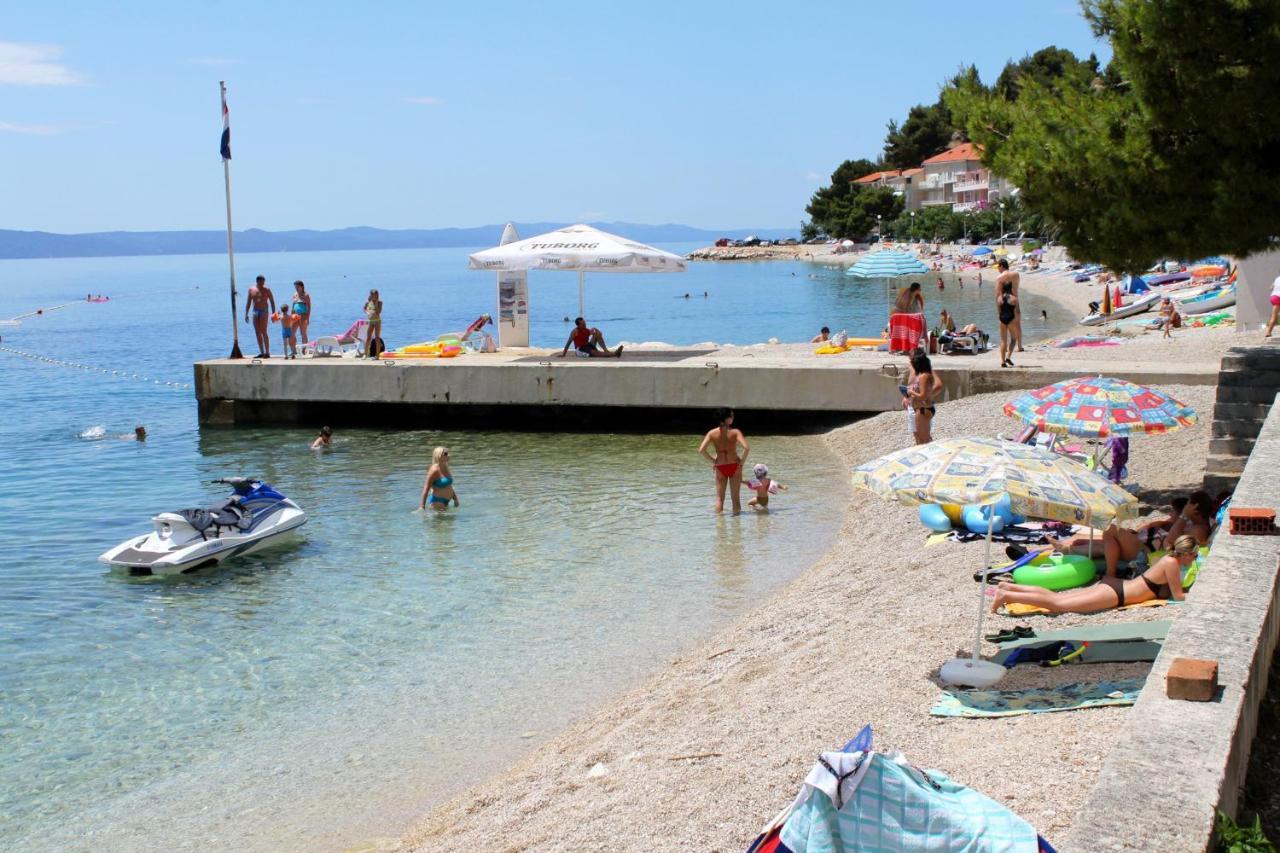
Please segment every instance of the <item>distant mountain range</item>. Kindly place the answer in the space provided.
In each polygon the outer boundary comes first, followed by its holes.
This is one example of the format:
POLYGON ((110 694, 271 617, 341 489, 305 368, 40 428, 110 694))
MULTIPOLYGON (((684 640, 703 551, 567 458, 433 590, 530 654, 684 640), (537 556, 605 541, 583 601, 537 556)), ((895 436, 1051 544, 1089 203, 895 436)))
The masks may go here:
MULTIPOLYGON (((78 234, 61 234, 37 231, 0 230, 0 259, 122 256, 225 253, 226 231, 103 232, 78 234)), ((460 247, 485 247, 497 245, 504 225, 497 224, 468 228, 386 230, 370 227, 352 227, 328 231, 300 230, 271 232, 255 228, 235 233, 236 253, 460 247)), ((733 229, 714 231, 677 224, 650 225, 619 222, 588 223, 600 229, 646 243, 711 242, 721 237, 740 239, 753 234, 767 240, 798 235, 796 231, 784 229, 733 229)), ((570 223, 515 223, 522 238, 550 231, 570 223)))

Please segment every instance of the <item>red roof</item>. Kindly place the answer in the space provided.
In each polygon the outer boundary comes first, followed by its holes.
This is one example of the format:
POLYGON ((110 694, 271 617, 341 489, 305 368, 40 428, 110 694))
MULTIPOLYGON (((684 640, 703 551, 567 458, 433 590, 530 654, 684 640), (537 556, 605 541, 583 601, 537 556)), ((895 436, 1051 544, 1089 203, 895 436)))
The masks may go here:
POLYGON ((888 171, 878 171, 855 179, 854 183, 866 184, 873 183, 883 178, 889 178, 898 176, 900 172, 896 170, 890 170, 888 171))
POLYGON ((904 170, 900 173, 902 177, 912 177, 923 172, 923 168, 919 167, 910 169, 904 170))
POLYGON ((972 161, 979 161, 981 157, 981 150, 971 142, 965 142, 954 146, 943 152, 923 161, 923 164, 929 164, 949 162, 972 161))

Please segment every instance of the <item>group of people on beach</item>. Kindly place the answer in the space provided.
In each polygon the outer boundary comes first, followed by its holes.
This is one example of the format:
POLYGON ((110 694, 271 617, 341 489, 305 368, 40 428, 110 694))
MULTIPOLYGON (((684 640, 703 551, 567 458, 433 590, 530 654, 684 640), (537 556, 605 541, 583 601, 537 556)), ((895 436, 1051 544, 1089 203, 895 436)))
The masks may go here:
POLYGON ((294 281, 295 294, 291 302, 282 304, 277 312, 276 300, 263 275, 258 275, 253 286, 249 289, 246 300, 244 321, 253 325, 258 351, 256 358, 270 358, 269 322, 278 321, 281 326, 282 345, 286 359, 296 358, 298 351, 298 337, 304 345, 307 341, 312 302, 302 280, 294 281))
POLYGON ((1040 587, 1003 582, 998 585, 991 606, 992 612, 1007 604, 1024 604, 1042 608, 1052 613, 1091 613, 1138 604, 1155 599, 1183 600, 1184 596, 1184 575, 1208 544, 1220 510, 1230 498, 1230 492, 1224 492, 1215 499, 1206 492, 1199 490, 1172 502, 1169 515, 1149 521, 1135 529, 1123 528, 1113 522, 1098 538, 1091 534, 1061 539, 1050 537, 1047 542, 1054 551, 1066 554, 1090 554, 1099 549, 1105 560, 1105 575, 1094 584, 1081 588, 1055 592, 1040 587), (1130 579, 1119 578, 1120 561, 1132 562, 1138 569, 1130 579), (1147 566, 1150 557, 1160 550, 1165 553, 1147 566))
MULTIPOLYGON (((291 300, 280 305, 278 312, 275 296, 263 275, 258 275, 253 286, 247 292, 244 321, 253 325, 258 351, 256 358, 270 358, 269 322, 278 322, 281 327, 282 345, 285 359, 296 359, 300 344, 305 345, 309 342, 309 325, 312 314, 312 298, 302 280, 296 280, 293 285, 295 291, 291 300)), ((376 357, 381 351, 381 325, 382 303, 378 290, 372 289, 363 307, 366 320, 364 354, 376 357)))

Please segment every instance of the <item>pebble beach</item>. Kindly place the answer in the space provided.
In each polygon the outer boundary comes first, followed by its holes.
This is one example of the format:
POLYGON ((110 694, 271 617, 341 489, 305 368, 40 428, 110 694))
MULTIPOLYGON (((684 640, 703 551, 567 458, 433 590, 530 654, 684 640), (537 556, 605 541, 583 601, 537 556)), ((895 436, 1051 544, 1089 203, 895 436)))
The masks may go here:
MULTIPOLYGON (((835 545, 788 585, 727 628, 679 655, 625 694, 586 715, 493 778, 427 813, 404 837, 375 839, 361 850, 425 851, 445 842, 463 849, 517 850, 652 849, 745 850, 761 827, 790 802, 819 751, 837 748, 867 723, 873 724, 878 749, 899 748, 918 766, 935 768, 1009 806, 1051 841, 1064 836, 1130 709, 1119 707, 995 719, 937 718, 928 713, 942 691, 937 669, 945 660, 968 652, 974 632, 976 590, 970 575, 982 565, 983 545, 946 542, 929 545, 915 512, 851 488, 830 497, 847 506, 835 545)), ((1162 388, 1200 413, 1197 425, 1174 433, 1134 440, 1127 483, 1149 513, 1203 482, 1215 387, 1170 385, 1162 388)), ((1167 341, 1157 333, 1123 329, 1120 345, 1085 349, 1089 362, 1216 365, 1226 349, 1240 342, 1232 327, 1180 329, 1167 341)), ((909 444, 904 415, 891 411, 834 430, 824 437, 832 465, 846 469, 909 444)), ((941 404, 933 437, 1014 434, 1020 425, 999 413, 1008 394, 984 394, 941 404)), ((1020 667, 1006 675, 1002 690, 1145 676, 1150 664, 1093 664, 1088 669, 1020 667)), ((1173 605, 1083 616, 992 617, 990 632, 1024 623, 1048 631, 1080 624, 1177 618, 1173 605)), ((1076 315, 1101 293, 1100 285, 1072 283, 1070 273, 1024 275, 1022 286, 1076 315)), ((1029 329, 1020 367, 1069 363, 1082 352, 1034 342, 1029 329)), ((956 318, 990 327, 994 318, 956 318)), ((996 363, 995 352, 972 358, 996 363)), ((984 643, 984 656, 998 649, 984 643)))

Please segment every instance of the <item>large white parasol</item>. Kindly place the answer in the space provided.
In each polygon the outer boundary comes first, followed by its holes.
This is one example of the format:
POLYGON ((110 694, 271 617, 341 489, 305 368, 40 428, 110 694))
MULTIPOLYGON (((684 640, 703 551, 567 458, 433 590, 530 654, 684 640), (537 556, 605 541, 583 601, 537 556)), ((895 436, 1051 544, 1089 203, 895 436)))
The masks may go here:
POLYGON ((686 262, 680 256, 582 224, 578 224, 475 253, 469 257, 469 269, 496 271, 531 270, 577 271, 579 275, 579 313, 585 315, 585 272, 634 273, 658 273, 685 272, 686 262))

